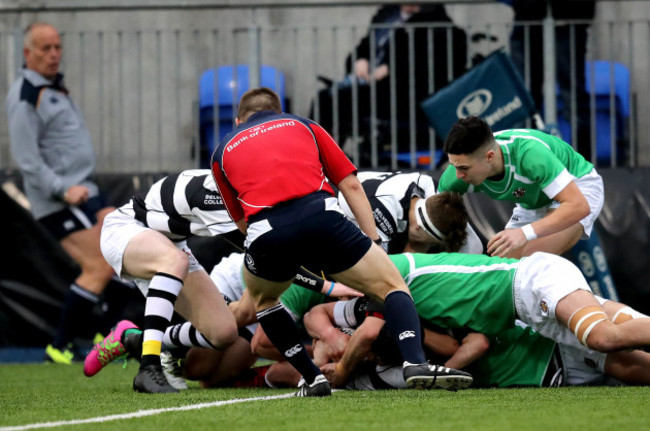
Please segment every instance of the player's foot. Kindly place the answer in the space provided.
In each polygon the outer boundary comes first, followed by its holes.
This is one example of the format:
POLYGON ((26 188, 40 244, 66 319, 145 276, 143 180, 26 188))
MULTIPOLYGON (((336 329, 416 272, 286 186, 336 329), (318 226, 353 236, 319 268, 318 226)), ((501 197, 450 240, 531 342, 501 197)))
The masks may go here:
POLYGON ((50 362, 67 365, 71 365, 74 355, 68 348, 62 350, 54 347, 50 344, 48 344, 45 350, 45 360, 50 362))
POLYGON ((451 368, 427 363, 419 364, 412 364, 405 361, 403 365, 403 375, 407 387, 413 389, 424 389, 439 388, 454 391, 467 388, 473 381, 472 376, 468 373, 451 368))
POLYGON ((138 361, 141 361, 142 353, 143 331, 130 331, 122 336, 122 342, 126 351, 130 357, 134 358, 138 361))
POLYGON ((133 389, 138 392, 149 393, 176 393, 179 391, 171 386, 167 380, 161 368, 154 365, 148 365, 139 369, 139 370, 133 381, 133 389))
POLYGON ((184 390, 188 389, 187 383, 183 377, 183 359, 174 356, 171 352, 166 351, 161 353, 160 357, 163 372, 169 384, 177 390, 184 390))
POLYGON ((125 355, 127 352, 121 340, 122 334, 128 329, 138 328, 137 326, 128 320, 122 320, 111 331, 100 343, 96 344, 86 357, 84 364, 84 375, 91 377, 98 373, 104 367, 111 362, 125 355))
POLYGON ((308 384, 301 378, 301 385, 299 384, 300 389, 293 396, 300 397, 318 397, 331 396, 331 386, 323 374, 317 376, 312 384, 308 384))

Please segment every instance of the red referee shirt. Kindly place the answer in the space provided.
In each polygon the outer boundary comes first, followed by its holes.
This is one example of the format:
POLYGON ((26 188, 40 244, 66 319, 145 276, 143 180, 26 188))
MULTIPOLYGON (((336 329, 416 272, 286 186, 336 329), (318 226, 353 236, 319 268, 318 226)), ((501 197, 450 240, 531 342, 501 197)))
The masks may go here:
POLYGON ((234 221, 246 218, 266 208, 322 190, 334 195, 327 179, 336 185, 350 173, 357 172, 355 167, 332 138, 322 127, 308 119, 289 114, 278 114, 271 111, 262 111, 255 114, 226 136, 215 150, 212 157, 212 172, 226 207, 234 221))

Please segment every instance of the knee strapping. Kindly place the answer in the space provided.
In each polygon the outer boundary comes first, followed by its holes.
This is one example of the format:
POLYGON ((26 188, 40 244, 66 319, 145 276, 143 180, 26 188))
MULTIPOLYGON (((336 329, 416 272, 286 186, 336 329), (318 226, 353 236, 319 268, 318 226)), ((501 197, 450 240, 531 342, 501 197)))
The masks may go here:
POLYGON ((587 339, 590 333, 596 325, 608 319, 607 315, 600 306, 585 306, 575 311, 570 317, 567 325, 569 328, 583 345, 587 346, 587 339))
POLYGON ((628 306, 625 306, 617 311, 612 319, 613 323, 618 324, 622 323, 629 320, 641 318, 648 318, 650 317, 635 310, 628 306))

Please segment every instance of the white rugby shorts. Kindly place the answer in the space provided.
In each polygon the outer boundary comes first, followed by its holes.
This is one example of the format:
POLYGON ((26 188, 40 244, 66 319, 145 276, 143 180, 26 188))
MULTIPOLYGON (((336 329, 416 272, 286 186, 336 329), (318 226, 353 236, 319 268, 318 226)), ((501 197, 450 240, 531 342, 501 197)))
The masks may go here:
POLYGON ((537 252, 522 259, 515 275, 513 290, 515 307, 519 319, 530 326, 540 334, 559 343, 580 348, 582 345, 573 333, 556 319, 555 312, 558 301, 577 290, 585 290, 591 292, 590 288, 579 269, 571 262, 559 256, 542 252, 537 252))
MULTIPOLYGON (((127 246, 133 237, 142 232, 151 230, 128 213, 128 209, 123 209, 123 207, 110 213, 105 217, 101 231, 100 242, 101 252, 106 260, 120 277, 134 281, 142 293, 146 296, 149 285, 149 280, 131 276, 123 271, 123 257, 127 246)), ((188 255, 189 261, 189 272, 193 272, 204 269, 193 255, 186 241, 172 242, 177 248, 183 251, 188 255)))
MULTIPOLYGON (((590 237, 594 224, 598 217, 603 207, 604 201, 604 187, 602 177, 593 169, 590 173, 580 178, 574 180, 588 202, 590 209, 590 213, 580 221, 584 231, 582 239, 586 239, 590 237)), ((547 213, 549 209, 556 209, 560 204, 554 201, 546 207, 535 209, 526 209, 517 204, 514 208, 510 219, 504 228, 520 228, 528 224, 543 218, 547 213)))

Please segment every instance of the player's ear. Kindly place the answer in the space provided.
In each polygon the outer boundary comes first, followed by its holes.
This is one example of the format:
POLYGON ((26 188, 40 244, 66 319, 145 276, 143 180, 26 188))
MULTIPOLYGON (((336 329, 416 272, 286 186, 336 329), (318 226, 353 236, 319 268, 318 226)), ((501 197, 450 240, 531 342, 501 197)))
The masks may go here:
POLYGON ((240 121, 238 117, 236 117, 235 120, 236 126, 239 126, 240 125, 240 121))

